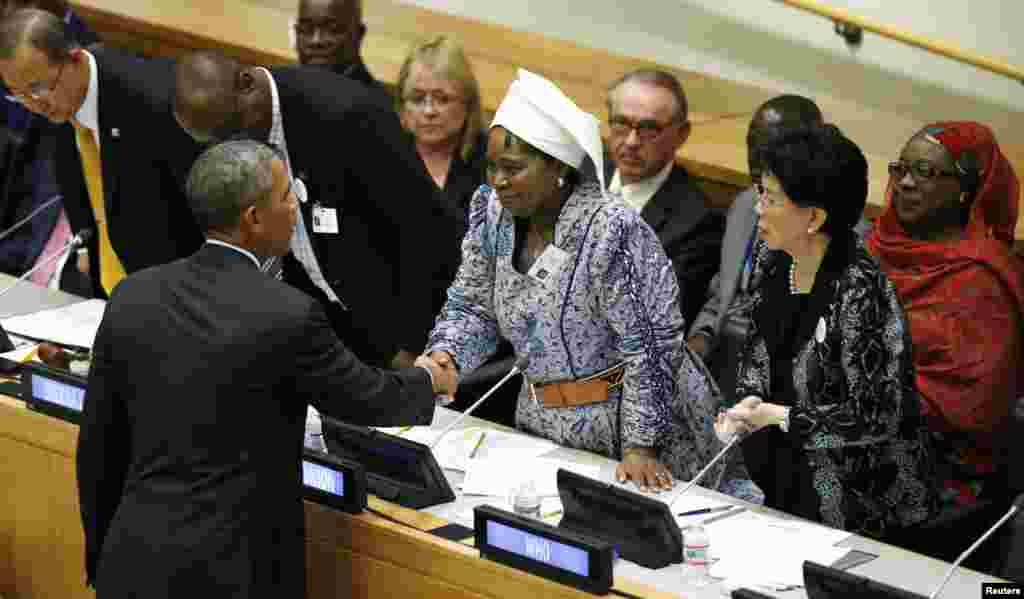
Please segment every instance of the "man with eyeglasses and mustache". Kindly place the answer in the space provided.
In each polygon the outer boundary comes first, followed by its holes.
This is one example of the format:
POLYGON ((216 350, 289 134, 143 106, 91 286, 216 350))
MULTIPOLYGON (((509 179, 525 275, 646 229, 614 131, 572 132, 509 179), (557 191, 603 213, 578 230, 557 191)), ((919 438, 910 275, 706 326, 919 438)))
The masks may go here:
POLYGON ((703 305, 707 287, 716 270, 725 224, 723 216, 711 210, 708 198, 682 166, 675 164, 676 153, 690 135, 687 101, 683 90, 677 79, 669 73, 656 70, 639 70, 628 73, 611 87, 608 96, 610 134, 609 147, 613 162, 609 161, 606 173, 610 191, 620 194, 627 203, 640 212, 644 220, 656 233, 676 272, 680 294, 680 310, 686 324, 691 324, 703 305))
POLYGON ((10 98, 59 126, 55 151, 56 175, 72 231, 95 230, 88 246, 88 268, 95 297, 105 298, 126 274, 192 254, 204 240, 188 209, 181 185, 185 168, 198 148, 175 127, 170 108, 172 71, 167 61, 143 61, 108 48, 84 50, 67 33, 62 20, 49 12, 22 9, 0 21, 0 73, 10 98))

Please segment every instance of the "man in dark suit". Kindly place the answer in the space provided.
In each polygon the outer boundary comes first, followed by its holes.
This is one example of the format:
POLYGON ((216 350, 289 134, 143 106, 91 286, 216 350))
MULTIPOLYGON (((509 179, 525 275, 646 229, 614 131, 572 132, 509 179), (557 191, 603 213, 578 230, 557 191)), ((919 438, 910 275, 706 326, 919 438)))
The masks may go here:
POLYGON ((690 134, 686 96, 677 79, 669 73, 655 70, 639 70, 627 74, 610 88, 608 96, 610 134, 609 145, 612 161, 607 161, 609 189, 622 195, 624 200, 641 212, 643 218, 655 231, 675 269, 680 290, 680 310, 687 324, 691 323, 702 306, 707 286, 716 269, 724 224, 723 216, 710 209, 707 197, 683 167, 675 163, 676 153, 690 134))
POLYGON ((209 239, 193 256, 131 275, 113 292, 96 338, 77 451, 77 475, 86 546, 87 581, 96 587, 99 599, 119 597, 178 598, 186 596, 228 598, 303 597, 305 577, 301 461, 304 415, 310 402, 330 416, 360 425, 426 425, 432 420, 435 393, 454 393, 455 375, 422 356, 411 369, 396 372, 376 370, 361 363, 336 336, 317 300, 264 274, 259 266, 268 258, 287 253, 296 218, 296 196, 282 159, 264 143, 247 140, 228 142, 205 151, 190 171, 187 190, 196 217, 209 239))
POLYGON ((58 124, 55 153, 56 175, 72 231, 96 230, 88 246, 88 268, 96 295, 104 298, 126 273, 188 255, 200 245, 203 237, 191 217, 181 187, 182 165, 196 154, 197 147, 175 126, 169 106, 173 71, 168 61, 143 61, 111 49, 83 50, 66 33, 62 20, 43 10, 22 10, 0 22, 0 74, 11 94, 32 111, 58 124))
POLYGON ((458 257, 452 244, 435 242, 454 238, 454 224, 442 208, 434 185, 410 144, 391 142, 401 137, 400 124, 392 106, 368 87, 322 69, 299 67, 245 67, 222 55, 205 52, 188 55, 178 62, 174 114, 184 129, 200 143, 240 135, 267 142, 281 150, 292 174, 301 181, 300 224, 284 267, 284 279, 322 300, 339 334, 360 358, 377 366, 406 367, 422 349, 433 323, 435 279, 452 278, 458 257))
POLYGON ((297 53, 301 64, 324 67, 338 74, 367 85, 384 89, 367 69, 360 55, 361 45, 366 29, 362 19, 363 11, 363 0, 299 0, 297 18, 294 29, 297 53))

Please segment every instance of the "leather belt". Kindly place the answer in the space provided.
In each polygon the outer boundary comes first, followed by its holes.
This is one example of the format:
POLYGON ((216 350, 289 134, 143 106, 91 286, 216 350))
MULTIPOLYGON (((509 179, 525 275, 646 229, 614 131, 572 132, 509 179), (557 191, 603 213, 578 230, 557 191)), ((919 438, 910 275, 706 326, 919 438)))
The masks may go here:
POLYGON ((623 385, 625 372, 626 362, 622 362, 617 365, 584 378, 572 381, 554 382, 536 385, 530 382, 530 390, 536 402, 546 408, 564 408, 603 402, 608 400, 609 392, 623 385))

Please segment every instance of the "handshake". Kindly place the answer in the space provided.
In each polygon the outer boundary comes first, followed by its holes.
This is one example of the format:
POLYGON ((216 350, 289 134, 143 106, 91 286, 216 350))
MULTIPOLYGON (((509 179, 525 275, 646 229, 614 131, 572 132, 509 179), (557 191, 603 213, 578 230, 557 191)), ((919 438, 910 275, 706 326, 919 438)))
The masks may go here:
POLYGON ((427 355, 419 355, 414 362, 414 366, 424 368, 430 372, 433 383, 433 390, 435 394, 445 396, 440 401, 441 405, 446 405, 454 401, 458 385, 458 372, 452 359, 448 353, 435 351, 427 355))

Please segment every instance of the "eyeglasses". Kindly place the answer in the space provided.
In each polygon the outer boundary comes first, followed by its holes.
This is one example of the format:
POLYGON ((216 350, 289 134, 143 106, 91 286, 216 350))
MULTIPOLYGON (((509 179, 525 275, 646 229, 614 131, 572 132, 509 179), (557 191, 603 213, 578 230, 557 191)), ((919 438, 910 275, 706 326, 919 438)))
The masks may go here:
POLYGON ((897 181, 901 180, 906 176, 908 172, 912 174, 915 180, 920 181, 929 180, 941 176, 959 177, 957 172, 946 170, 942 170, 926 160, 917 160, 909 163, 901 160, 889 163, 888 167, 888 171, 891 177, 897 181))
POLYGON ((638 139, 645 142, 652 141, 660 136, 668 129, 679 122, 675 119, 666 124, 661 124, 652 119, 646 119, 635 122, 622 116, 609 118, 609 126, 612 135, 623 137, 628 137, 631 132, 635 131, 638 139))
POLYGON ((339 38, 345 38, 349 36, 355 28, 351 25, 347 26, 335 21, 326 21, 320 22, 302 20, 295 22, 294 29, 297 36, 307 38, 314 37, 318 31, 322 37, 339 38))
POLYGON ((754 184, 755 189, 758 195, 758 202, 766 206, 777 207, 783 204, 785 197, 782 192, 773 190, 767 188, 762 181, 755 181, 754 184))
POLYGON ((62 62, 60 66, 57 74, 52 82, 48 84, 42 81, 38 81, 28 84, 24 93, 12 93, 6 96, 7 100, 23 104, 28 100, 33 101, 40 101, 45 99, 52 95, 59 85, 66 62, 62 62))
POLYGON ((407 105, 421 111, 426 110, 430 106, 437 110, 441 111, 445 110, 462 101, 460 97, 439 92, 432 93, 415 93, 404 97, 403 100, 407 105))

